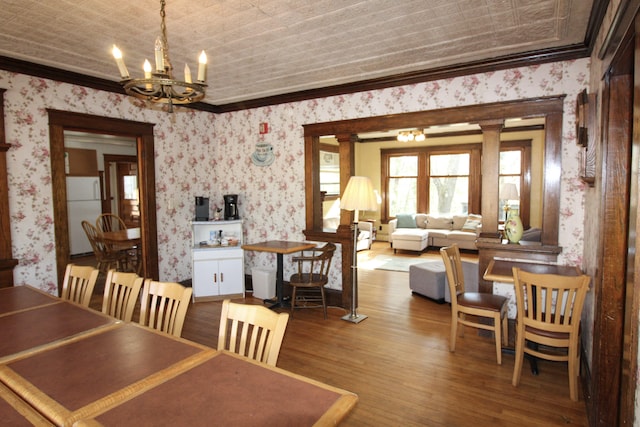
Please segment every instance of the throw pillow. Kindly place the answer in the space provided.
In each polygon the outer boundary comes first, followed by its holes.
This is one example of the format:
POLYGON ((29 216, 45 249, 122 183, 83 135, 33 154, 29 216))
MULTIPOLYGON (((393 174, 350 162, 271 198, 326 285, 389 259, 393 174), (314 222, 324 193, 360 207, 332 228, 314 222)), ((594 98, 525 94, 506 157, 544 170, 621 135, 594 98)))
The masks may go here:
POLYGON ((478 215, 470 214, 465 222, 465 223, 462 228, 461 231, 467 232, 471 232, 476 233, 477 229, 481 224, 481 215, 478 215))
POLYGON ((411 214, 398 214, 396 215, 397 221, 397 228, 416 228, 416 224, 415 217, 411 214))

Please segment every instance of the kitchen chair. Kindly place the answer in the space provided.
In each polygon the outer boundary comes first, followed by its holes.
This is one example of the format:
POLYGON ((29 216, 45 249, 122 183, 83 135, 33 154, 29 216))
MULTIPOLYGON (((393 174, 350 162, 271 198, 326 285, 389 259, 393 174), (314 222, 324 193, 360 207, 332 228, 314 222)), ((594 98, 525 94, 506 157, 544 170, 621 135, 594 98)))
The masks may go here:
POLYGON ((118 250, 111 250, 102 240, 96 227, 87 221, 82 221, 82 226, 93 250, 97 263, 97 267, 102 273, 115 266, 116 269, 125 270, 128 262, 126 253, 118 250))
POLYGON ((144 279, 138 276, 134 273, 118 272, 112 269, 108 271, 104 288, 104 295, 102 307, 102 312, 123 321, 127 322, 131 321, 144 279))
POLYGON ((333 255, 337 247, 332 243, 328 243, 320 248, 315 248, 311 250, 309 255, 306 255, 304 250, 300 256, 293 257, 292 261, 297 263, 297 272, 290 277, 289 284, 292 286, 291 313, 292 318, 296 307, 303 308, 314 308, 323 307, 324 317, 327 320, 327 311, 324 287, 328 282, 328 275, 330 268, 333 255))
POLYGON ((569 386, 570 398, 574 401, 578 401, 578 380, 580 365, 580 322, 583 305, 591 277, 586 275, 568 276, 549 274, 530 273, 514 267, 513 272, 517 309, 515 362, 512 383, 515 386, 519 385, 524 354, 552 361, 568 361, 569 386), (527 346, 525 341, 535 345, 527 346))
POLYGON ((145 279, 142 292, 140 317, 139 322, 140 324, 175 336, 180 337, 192 293, 192 288, 183 286, 177 283, 169 282, 161 282, 150 279, 145 279))
POLYGON ((229 300, 223 300, 218 338, 217 350, 227 350, 272 366, 276 365, 289 316, 289 313, 277 313, 263 306, 234 303, 229 300))
POLYGON ((450 351, 455 352, 458 324, 462 325, 461 331, 464 335, 464 326, 469 326, 480 329, 492 331, 495 337, 497 362, 500 365, 502 361, 502 342, 508 338, 507 308, 507 297, 487 293, 465 292, 465 283, 459 249, 457 243, 453 245, 441 248, 440 251, 444 264, 451 297, 451 310, 452 314, 450 336, 450 351), (483 319, 493 319, 491 324, 483 323, 483 319), (473 317, 467 319, 466 314, 473 317))
POLYGON ((63 283, 61 294, 61 298, 67 300, 75 302, 84 306, 89 307, 93 291, 99 274, 99 270, 90 266, 80 266, 72 264, 68 264, 66 268, 63 283))
POLYGON ((111 231, 125 230, 127 228, 124 222, 118 215, 110 213, 105 213, 99 215, 96 221, 96 227, 100 232, 111 231))
MULTIPOLYGON (((96 227, 100 233, 113 231, 126 230, 127 227, 123 219, 117 215, 112 213, 104 213, 99 215, 96 221, 96 227)), ((130 270, 136 272, 138 271, 139 264, 141 256, 141 251, 139 246, 128 244, 123 244, 115 245, 111 244, 109 250, 113 251, 117 250, 125 252, 127 256, 127 261, 130 265, 130 270)))

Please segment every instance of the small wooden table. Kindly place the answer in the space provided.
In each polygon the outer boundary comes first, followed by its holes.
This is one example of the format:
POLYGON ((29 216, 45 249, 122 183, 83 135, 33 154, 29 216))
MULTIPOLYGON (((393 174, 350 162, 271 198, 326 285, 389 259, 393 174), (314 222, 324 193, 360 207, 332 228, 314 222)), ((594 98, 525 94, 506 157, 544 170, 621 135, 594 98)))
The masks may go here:
POLYGON ((283 286, 284 282, 283 275, 283 255, 298 252, 315 248, 317 244, 306 242, 280 241, 267 241, 258 243, 242 245, 243 250, 277 253, 276 288, 276 301, 266 301, 272 303, 271 308, 282 307, 286 306, 283 296, 283 286))
POLYGON ((483 276, 483 278, 488 281, 514 284, 512 268, 516 267, 528 272, 540 274, 553 274, 571 276, 578 276, 582 274, 578 267, 536 263, 521 262, 491 259, 483 276))

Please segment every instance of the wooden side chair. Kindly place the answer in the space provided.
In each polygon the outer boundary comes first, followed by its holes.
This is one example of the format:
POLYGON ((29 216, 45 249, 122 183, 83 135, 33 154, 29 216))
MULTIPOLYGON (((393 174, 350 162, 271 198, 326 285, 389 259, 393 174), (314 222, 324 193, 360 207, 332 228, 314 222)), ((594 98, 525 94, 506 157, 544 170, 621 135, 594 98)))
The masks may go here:
POLYGON ((61 298, 67 300, 75 302, 84 306, 89 307, 94 288, 99 274, 99 270, 90 266, 80 266, 72 264, 68 264, 66 268, 63 283, 61 294, 61 298))
POLYGON ((516 387, 520 380, 524 354, 552 361, 561 361, 568 362, 569 385, 570 397, 573 401, 578 401, 578 381, 580 365, 580 322, 583 305, 589 287, 590 277, 586 275, 572 276, 549 274, 530 273, 517 268, 513 268, 515 290, 517 309, 515 362, 512 383, 516 387), (527 346, 526 341, 535 344, 527 346))
POLYGON ((126 270, 128 260, 125 252, 117 250, 111 250, 103 241, 100 237, 98 229, 93 225, 87 221, 82 221, 82 226, 90 243, 95 256, 96 257, 97 267, 101 272, 105 272, 112 268, 115 268, 121 270, 126 270))
POLYGON ((252 359, 272 366, 276 365, 285 331, 289 317, 289 313, 277 313, 263 306, 233 303, 229 300, 224 300, 222 307, 217 349, 230 351, 252 359))
POLYGON ((112 269, 108 271, 104 288, 104 295, 102 307, 102 312, 123 321, 128 322, 132 320, 133 313, 140 294, 140 292, 144 279, 138 276, 134 273, 118 272, 112 269))
MULTIPOLYGON (((459 249, 456 243, 448 247, 441 248, 440 252, 444 262, 451 298, 451 312, 450 351, 454 353, 457 337, 458 325, 469 326, 480 329, 492 331, 495 337, 497 363, 502 364, 502 342, 507 340, 508 334, 507 311, 507 297, 487 293, 465 292, 465 283, 459 249), (483 323, 483 319, 491 319, 491 324, 483 323), (473 317, 467 319, 466 314, 473 317), (474 317, 479 318, 476 322, 474 317)), ((465 329, 461 329, 462 335, 465 329)))
POLYGON ((150 279, 145 279, 143 286, 139 324, 179 337, 180 337, 189 305, 192 293, 192 288, 183 286, 177 283, 169 282, 161 282, 150 279))
MULTIPOLYGON (((96 220, 96 228, 101 233, 112 231, 126 230, 127 227, 123 219, 117 215, 112 213, 103 213, 98 216, 96 220)), ((111 244, 108 250, 113 251, 121 251, 125 253, 130 270, 135 272, 138 271, 139 263, 141 256, 141 248, 135 245, 123 243, 118 245, 111 244)))
POLYGON ((293 262, 297 263, 297 272, 290 277, 289 283, 292 287, 291 310, 292 317, 296 307, 301 308, 314 308, 323 307, 324 317, 327 320, 327 308, 324 287, 328 282, 328 276, 331 265, 332 257, 337 247, 332 243, 328 243, 320 248, 315 248, 309 252, 303 251, 301 255, 292 258, 293 262))
POLYGON ((112 213, 105 213, 99 215, 96 221, 96 227, 100 232, 124 230, 127 229, 125 223, 119 216, 112 213))

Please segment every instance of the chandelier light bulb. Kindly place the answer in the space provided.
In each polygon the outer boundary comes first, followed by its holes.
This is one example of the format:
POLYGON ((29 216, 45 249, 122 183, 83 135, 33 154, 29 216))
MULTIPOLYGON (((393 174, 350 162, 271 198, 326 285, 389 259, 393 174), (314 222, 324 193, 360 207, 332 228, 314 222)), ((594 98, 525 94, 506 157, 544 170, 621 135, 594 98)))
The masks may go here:
POLYGON ((199 59, 198 76, 197 78, 199 82, 203 82, 206 81, 206 73, 207 61, 207 57, 204 51, 204 49, 200 54, 199 59))
POLYGON ((129 74, 127 69, 124 63, 121 50, 114 44, 113 46, 112 53, 117 65, 122 79, 126 79, 129 78, 129 74))

